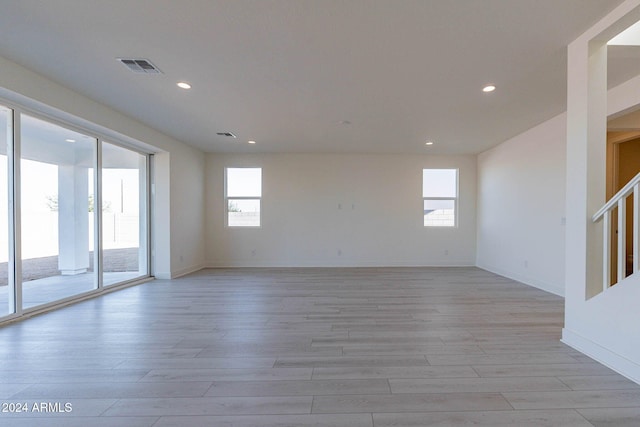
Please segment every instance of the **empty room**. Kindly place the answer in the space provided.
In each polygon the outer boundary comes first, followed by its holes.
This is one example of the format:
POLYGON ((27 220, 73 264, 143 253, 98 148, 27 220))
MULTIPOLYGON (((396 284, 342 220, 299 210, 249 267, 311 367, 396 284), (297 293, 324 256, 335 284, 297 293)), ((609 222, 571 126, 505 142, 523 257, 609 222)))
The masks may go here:
POLYGON ((21 0, 0 3, 0 426, 264 427, 519 426, 640 426, 640 114, 640 0, 21 0))

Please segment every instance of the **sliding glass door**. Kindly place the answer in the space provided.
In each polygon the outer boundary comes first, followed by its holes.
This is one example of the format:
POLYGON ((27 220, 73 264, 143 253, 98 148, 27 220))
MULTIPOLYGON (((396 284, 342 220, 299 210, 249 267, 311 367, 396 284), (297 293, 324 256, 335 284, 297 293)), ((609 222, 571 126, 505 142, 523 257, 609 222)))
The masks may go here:
POLYGON ((102 224, 103 252, 103 285, 107 286, 148 275, 148 234, 147 217, 148 181, 147 176, 148 156, 107 142, 102 142, 102 224))
POLYGON ((0 105, 0 317, 14 313, 15 291, 15 287, 10 281, 9 269, 11 268, 9 253, 9 208, 8 204, 9 196, 9 171, 8 154, 13 137, 12 130, 12 111, 0 105))
POLYGON ((28 308, 84 293, 97 288, 97 283, 92 256, 92 241, 94 226, 93 204, 94 160, 96 156, 97 139, 24 114, 21 117, 20 205, 21 239, 21 268, 23 308, 28 308))
POLYGON ((98 136, 62 125, 20 110, 0 105, 0 320, 35 310, 42 306, 97 292, 105 288, 150 276, 149 235, 149 172, 150 156, 114 143, 101 141, 98 136))

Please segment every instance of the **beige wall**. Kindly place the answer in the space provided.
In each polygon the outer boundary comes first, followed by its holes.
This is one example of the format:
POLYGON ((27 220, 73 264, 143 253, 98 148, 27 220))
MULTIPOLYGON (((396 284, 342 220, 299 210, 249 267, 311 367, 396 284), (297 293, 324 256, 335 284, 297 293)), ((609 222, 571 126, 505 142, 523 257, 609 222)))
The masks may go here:
POLYGON ((565 202, 566 148, 566 114, 562 114, 519 135, 492 149, 478 155, 478 215, 477 266, 560 295, 564 295, 565 202))
POLYGON ((207 264, 213 266, 393 266, 475 265, 475 156, 434 157, 409 155, 309 154, 209 155, 206 168, 207 264), (262 225, 259 229, 227 228, 224 224, 224 167, 261 167, 263 176, 262 225), (455 228, 425 228, 423 224, 422 168, 460 168, 459 226, 455 228))

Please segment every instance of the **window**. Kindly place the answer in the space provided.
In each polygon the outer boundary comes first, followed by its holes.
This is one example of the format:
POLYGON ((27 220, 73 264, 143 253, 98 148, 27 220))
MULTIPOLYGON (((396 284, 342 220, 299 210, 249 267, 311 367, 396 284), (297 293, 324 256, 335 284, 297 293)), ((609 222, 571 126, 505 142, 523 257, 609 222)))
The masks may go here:
POLYGON ((458 192, 457 177, 458 173, 457 169, 423 169, 423 192, 424 226, 443 227, 456 227, 457 207, 457 198, 458 192))
POLYGON ((226 188, 225 195, 226 199, 227 223, 228 227, 259 227, 261 224, 260 209, 261 201, 261 168, 226 168, 226 188))

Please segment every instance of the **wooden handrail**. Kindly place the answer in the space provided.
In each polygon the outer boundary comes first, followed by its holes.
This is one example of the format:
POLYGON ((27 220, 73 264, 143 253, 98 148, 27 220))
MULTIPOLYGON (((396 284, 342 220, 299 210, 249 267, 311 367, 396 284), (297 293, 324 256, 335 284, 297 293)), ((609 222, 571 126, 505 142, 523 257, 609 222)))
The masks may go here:
POLYGON ((593 222, 597 222, 603 217, 604 213, 612 209, 617 206, 619 200, 630 195, 633 191, 634 186, 640 182, 640 173, 639 173, 632 179, 619 191, 600 209, 593 215, 592 220, 593 222))

